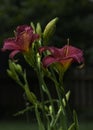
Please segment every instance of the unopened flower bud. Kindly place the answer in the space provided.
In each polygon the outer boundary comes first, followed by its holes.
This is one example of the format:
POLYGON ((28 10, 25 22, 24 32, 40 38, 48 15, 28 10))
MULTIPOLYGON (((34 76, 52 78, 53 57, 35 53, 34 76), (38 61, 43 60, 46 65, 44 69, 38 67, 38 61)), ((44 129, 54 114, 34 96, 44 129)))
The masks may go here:
POLYGON ((37 23, 36 29, 36 33, 40 35, 41 35, 42 31, 40 23, 37 23))
POLYGON ((57 16, 56 18, 50 21, 46 26, 43 33, 44 44, 48 44, 48 43, 50 39, 53 35, 55 31, 56 25, 56 23, 58 20, 57 16))
MULTIPOLYGON (((68 91, 65 96, 66 96, 66 100, 68 101, 70 96, 70 91, 68 91)), ((63 101, 63 105, 66 106, 66 102, 64 98, 61 100, 63 101)))
POLYGON ((53 112, 53 109, 51 105, 49 107, 50 114, 54 113, 53 112))
POLYGON ((22 72, 22 68, 21 65, 17 64, 16 67, 16 71, 20 73, 22 72))
POLYGON ((37 99, 34 93, 30 91, 28 87, 26 86, 24 87, 27 98, 32 104, 35 104, 37 101, 37 99))
POLYGON ((8 75, 11 77, 13 77, 13 73, 9 70, 7 70, 8 75))
POLYGON ((38 52, 37 54, 37 62, 39 69, 40 67, 41 62, 41 58, 38 52))

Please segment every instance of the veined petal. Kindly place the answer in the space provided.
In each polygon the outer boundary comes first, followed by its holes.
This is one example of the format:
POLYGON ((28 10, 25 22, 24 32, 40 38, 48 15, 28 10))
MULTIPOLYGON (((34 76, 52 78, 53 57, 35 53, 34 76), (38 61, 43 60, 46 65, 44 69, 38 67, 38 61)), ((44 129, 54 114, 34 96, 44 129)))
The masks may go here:
POLYGON ((16 51, 12 51, 9 56, 9 58, 13 59, 13 58, 16 54, 20 52, 19 50, 14 50, 16 51))
POLYGON ((63 48, 49 47, 46 46, 44 47, 39 48, 39 52, 42 53, 44 51, 49 50, 51 54, 48 56, 47 56, 44 58, 43 58, 42 62, 43 60, 43 64, 46 64, 43 66, 47 66, 47 67, 51 64, 55 62, 58 62, 64 65, 66 69, 67 68, 68 68, 69 65, 73 62, 83 63, 84 61, 83 54, 82 50, 79 49, 75 47, 69 45, 65 45, 63 48))
POLYGON ((44 58, 43 58, 42 62, 44 67, 47 67, 53 63, 57 62, 59 60, 55 58, 50 55, 49 55, 47 56, 44 58))
POLYGON ((12 50, 19 49, 19 46, 15 43, 15 39, 8 38, 10 39, 6 39, 4 42, 4 47, 3 45, 2 51, 8 50, 12 50))
POLYGON ((17 27, 15 32, 13 33, 15 33, 15 37, 13 38, 9 38, 4 41, 4 45, 3 46, 2 51, 9 50, 13 51, 10 55, 10 57, 13 57, 16 53, 21 52, 28 52, 33 42, 39 38, 39 35, 38 34, 34 34, 34 32, 31 26, 26 25, 22 25, 17 27))
POLYGON ((47 46, 39 48, 39 52, 42 53, 44 51, 48 50, 51 54, 52 55, 55 57, 60 57, 60 52, 58 48, 54 47, 48 47, 47 46))
POLYGON ((16 34, 17 36, 23 32, 25 31, 28 32, 30 31, 33 32, 33 28, 31 26, 25 25, 21 25, 17 27, 16 30, 16 34))
POLYGON ((77 48, 70 45, 67 45, 63 47, 61 53, 63 53, 63 59, 66 59, 73 58, 73 62, 74 61, 79 63, 84 62, 83 53, 83 51, 77 48))
POLYGON ((40 36, 37 34, 33 34, 31 40, 32 44, 35 40, 39 39, 40 36))
POLYGON ((70 59, 66 59, 59 62, 63 65, 65 71, 66 70, 67 70, 71 64, 73 60, 72 58, 68 58, 70 59))

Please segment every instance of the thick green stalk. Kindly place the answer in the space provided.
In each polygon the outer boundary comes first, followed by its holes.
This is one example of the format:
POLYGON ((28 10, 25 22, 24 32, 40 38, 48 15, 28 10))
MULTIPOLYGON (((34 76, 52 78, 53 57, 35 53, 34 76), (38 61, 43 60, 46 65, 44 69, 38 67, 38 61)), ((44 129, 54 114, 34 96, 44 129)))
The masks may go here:
MULTIPOLYGON (((39 54, 37 52, 36 62, 37 60, 37 70, 36 68, 37 75, 39 82, 40 89, 41 95, 42 104, 43 108, 43 112, 45 125, 46 125, 46 121, 45 116, 47 119, 47 114, 45 110, 44 97, 44 91, 47 95, 49 100, 52 107, 52 115, 51 113, 52 122, 55 118, 55 111, 54 106, 51 95, 46 84, 44 80, 44 74, 41 68, 41 64, 40 63, 41 59, 39 54)), ((51 124, 51 123, 50 122, 50 124, 51 124)), ((51 126, 50 125, 50 127, 51 127, 51 126)))
MULTIPOLYGON (((62 117, 61 117, 61 120, 60 120, 61 122, 60 122, 60 125, 62 123, 64 126, 63 126, 64 127, 64 130, 67 130, 67 123, 66 122, 68 121, 66 120, 66 111, 65 111, 65 108, 62 100, 62 96, 60 91, 60 83, 59 82, 58 83, 54 72, 53 69, 51 68, 51 74, 53 75, 50 78, 51 78, 55 85, 55 87, 57 92, 58 98, 59 99, 59 106, 58 106, 60 110, 60 106, 62 108, 62 117), (62 122, 63 121, 63 123, 62 122), (62 121, 61 121, 62 120, 62 121)), ((55 124, 56 124, 56 121, 55 124)))
MULTIPOLYGON (((44 104, 45 106, 44 101, 44 93, 42 87, 44 87, 45 91, 48 96, 49 100, 51 104, 53 113, 51 114, 53 114, 52 117, 52 122, 55 118, 55 114, 54 105, 52 100, 51 95, 47 87, 42 75, 43 75, 41 71, 39 69, 38 75, 37 73, 39 82, 41 94, 42 105, 43 107, 43 112, 44 116, 46 116, 48 115, 47 114, 45 110, 45 108, 44 104), (45 115, 45 114, 46 114, 46 115, 45 115)), ((46 125, 46 121, 45 119, 45 123, 46 125)), ((51 127, 51 126, 50 125, 50 127, 51 127)), ((50 130, 51 130, 51 129, 50 128, 50 130)))
POLYGON ((39 110, 38 112, 38 107, 36 103, 35 108, 35 112, 38 124, 39 128, 39 130, 45 130, 44 125, 41 120, 39 110))
POLYGON ((43 116, 44 127, 45 125, 46 127, 46 116, 45 112, 46 114, 44 103, 44 94, 42 90, 42 78, 40 73, 37 67, 37 76, 39 81, 40 91, 41 98, 42 110, 43 114, 42 112, 43 116))

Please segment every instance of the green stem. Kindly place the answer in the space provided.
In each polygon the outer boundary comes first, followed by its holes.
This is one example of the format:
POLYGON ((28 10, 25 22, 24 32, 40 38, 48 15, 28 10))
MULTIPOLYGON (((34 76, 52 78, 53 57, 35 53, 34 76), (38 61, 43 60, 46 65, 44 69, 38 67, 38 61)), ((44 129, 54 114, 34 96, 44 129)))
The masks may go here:
POLYGON ((50 77, 54 83, 55 85, 58 96, 59 100, 61 105, 63 106, 62 99, 60 92, 59 86, 60 87, 58 82, 57 81, 54 71, 53 71, 51 67, 51 70, 52 76, 50 77))
MULTIPOLYGON (((47 87, 44 81, 43 82, 44 86, 47 92, 46 92, 48 96, 50 103, 52 107, 52 112, 51 117, 52 119, 50 125, 50 130, 51 130, 52 126, 53 128, 53 123, 55 119, 56 116, 54 106, 53 100, 47 87)), ((56 126, 55 124, 55 128, 56 130, 56 126)))
POLYGON ((39 114, 37 103, 35 106, 35 112, 37 120, 39 126, 39 130, 45 130, 45 129, 40 117, 40 112, 39 114))
MULTIPOLYGON (((64 126, 63 125, 64 129, 65 130, 67 130, 67 125, 66 121, 67 123, 66 117, 66 113, 64 105, 62 101, 62 96, 60 90, 60 83, 58 82, 57 81, 55 74, 52 68, 51 67, 51 72, 52 76, 50 77, 53 81, 54 82, 57 93, 59 101, 59 107, 58 105, 59 109, 61 105, 62 111, 62 116, 60 122, 61 120, 60 125, 63 120, 63 123, 62 123, 64 126)), ((56 123, 55 122, 55 124, 56 124, 56 123)))
POLYGON ((38 79, 39 81, 40 90, 41 94, 41 98, 43 107, 43 111, 45 126, 46 124, 45 116, 46 118, 47 116, 47 114, 45 110, 44 101, 44 91, 46 93, 49 99, 50 103, 52 107, 52 114, 50 114, 52 119, 52 122, 55 118, 55 111, 54 106, 51 95, 46 84, 44 80, 44 74, 41 68, 41 61, 40 63, 41 59, 41 58, 39 54, 37 52, 36 58, 37 66, 36 70, 38 79))
MULTIPOLYGON (((42 112, 43 116, 44 127, 45 126, 46 126, 46 113, 45 115, 46 111, 45 113, 44 100, 44 94, 42 90, 42 82, 41 73, 40 75, 39 70, 37 70, 37 76, 39 81, 40 91, 41 98, 42 110, 43 114, 42 112)), ((46 128, 47 127, 45 127, 45 128, 46 128)))
POLYGON ((66 98, 66 95, 63 82, 64 71, 62 75, 62 73, 59 74, 59 78, 60 90, 66 103, 67 108, 69 115, 69 120, 72 120, 73 119, 72 114, 70 107, 66 98))
MULTIPOLYGON (((38 73, 38 77, 40 86, 41 96, 43 108, 44 112, 43 110, 43 113, 45 117, 45 113, 46 113, 44 109, 45 109, 44 104, 44 97, 43 93, 44 95, 43 91, 42 86, 44 87, 46 94, 47 94, 52 107, 52 116, 51 114, 52 121, 52 123, 55 118, 55 111, 53 101, 51 97, 50 93, 46 85, 42 75, 43 75, 42 72, 39 71, 38 73)), ((45 123, 46 125, 46 120, 45 123)), ((51 127, 51 126, 50 125, 50 127, 51 127)))

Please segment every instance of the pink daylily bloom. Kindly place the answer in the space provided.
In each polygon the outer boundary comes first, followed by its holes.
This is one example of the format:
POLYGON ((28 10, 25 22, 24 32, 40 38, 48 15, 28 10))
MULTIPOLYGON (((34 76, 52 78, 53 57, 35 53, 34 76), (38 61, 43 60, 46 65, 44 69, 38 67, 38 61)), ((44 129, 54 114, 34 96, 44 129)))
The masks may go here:
POLYGON ((16 29, 15 33, 15 37, 6 39, 4 42, 4 44, 2 50, 3 51, 9 50, 12 51, 9 56, 11 58, 13 58, 17 53, 22 52, 28 52, 33 42, 39 38, 39 35, 34 33, 32 27, 27 25, 20 25, 22 26, 18 26, 16 29))
POLYGON ((45 47, 47 46, 39 48, 39 52, 42 53, 42 52, 47 50, 51 53, 50 54, 44 57, 42 61, 44 67, 47 67, 53 63, 58 62, 56 63, 61 63, 62 65, 66 67, 67 66, 68 67, 72 62, 76 62, 80 63, 84 62, 83 54, 82 50, 79 49, 70 45, 66 45, 62 48, 50 47, 45 47))

